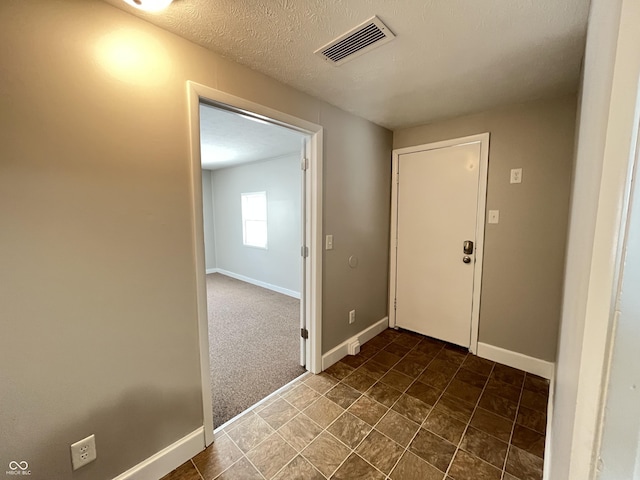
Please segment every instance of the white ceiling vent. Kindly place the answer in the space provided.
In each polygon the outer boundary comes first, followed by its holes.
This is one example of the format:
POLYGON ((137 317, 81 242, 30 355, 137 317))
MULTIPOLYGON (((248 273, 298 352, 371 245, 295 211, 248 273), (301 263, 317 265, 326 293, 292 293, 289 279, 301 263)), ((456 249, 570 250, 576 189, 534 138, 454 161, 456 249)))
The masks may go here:
POLYGON ((334 65, 340 65, 361 55, 392 40, 396 36, 382 22, 376 15, 337 38, 313 52, 334 65))

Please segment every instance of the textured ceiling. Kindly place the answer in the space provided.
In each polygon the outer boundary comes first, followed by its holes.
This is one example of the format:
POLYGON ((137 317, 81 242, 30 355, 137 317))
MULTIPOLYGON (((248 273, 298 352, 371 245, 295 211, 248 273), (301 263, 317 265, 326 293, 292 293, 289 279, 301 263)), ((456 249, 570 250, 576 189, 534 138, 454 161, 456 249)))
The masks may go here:
POLYGON ((575 92, 577 88, 590 0, 176 0, 163 12, 151 14, 132 9, 121 0, 104 0, 109 3, 214 51, 350 112, 392 129, 429 122, 437 119, 475 112, 502 105, 575 92), (373 15, 378 15, 398 38, 337 68, 312 54, 315 50, 373 15))
POLYGON ((206 105, 200 105, 201 129, 201 154, 202 168, 210 170, 214 170, 244 163, 278 157, 289 154, 301 152, 304 135, 298 132, 272 124, 251 119, 206 105))

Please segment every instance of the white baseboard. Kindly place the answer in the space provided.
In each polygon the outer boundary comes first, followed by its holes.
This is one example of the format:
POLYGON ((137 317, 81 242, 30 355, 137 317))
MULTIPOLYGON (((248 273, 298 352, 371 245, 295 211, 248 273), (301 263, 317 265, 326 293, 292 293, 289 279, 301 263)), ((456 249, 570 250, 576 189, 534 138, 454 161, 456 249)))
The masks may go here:
POLYGON ((205 444, 204 427, 201 427, 196 430, 123 473, 113 480, 158 480, 205 449, 205 444))
POLYGON ((218 268, 213 269, 207 269, 206 272, 207 274, 214 273, 219 273, 226 276, 267 289, 298 299, 302 298, 301 297, 300 292, 298 292, 275 285, 264 282, 248 277, 218 268))
POLYGON ((322 369, 323 371, 346 356, 348 353, 348 345, 357 340, 362 345, 366 342, 374 337, 381 332, 388 328, 389 320, 387 316, 356 335, 348 339, 331 350, 322 356, 322 369))
POLYGON ((479 342, 477 356, 500 363, 548 379, 552 379, 554 372, 555 364, 547 361, 532 357, 519 353, 507 350, 499 347, 479 342))

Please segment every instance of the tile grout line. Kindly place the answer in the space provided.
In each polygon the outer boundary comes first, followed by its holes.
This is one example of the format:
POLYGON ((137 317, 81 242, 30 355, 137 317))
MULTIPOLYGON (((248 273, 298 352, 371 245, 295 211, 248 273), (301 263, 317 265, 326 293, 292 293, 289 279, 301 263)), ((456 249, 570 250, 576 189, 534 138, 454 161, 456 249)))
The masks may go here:
MULTIPOLYGON (((264 421, 272 428, 273 432, 261 442, 246 453, 241 450, 242 454, 247 460, 259 473, 264 478, 266 478, 248 457, 247 454, 257 448, 275 433, 287 445, 292 449, 294 453, 293 458, 284 464, 271 478, 275 477, 299 456, 308 462, 317 471, 317 467, 301 452, 305 449, 316 439, 325 432, 341 444, 348 448, 349 452, 346 457, 326 478, 331 478, 354 453, 361 458, 376 471, 380 472, 385 478, 389 479, 391 474, 397 466, 401 459, 405 455, 414 439, 423 427, 439 401, 462 368, 464 363, 469 356, 468 352, 464 358, 458 365, 451 378, 437 398, 430 407, 424 420, 419 424, 410 419, 393 408, 412 386, 419 382, 419 377, 424 374, 428 368, 441 352, 445 350, 446 344, 441 345, 440 347, 408 385, 402 391, 380 380, 390 372, 394 371, 405 376, 410 377, 401 371, 393 370, 394 367, 408 356, 413 351, 426 354, 426 352, 416 349, 422 342, 421 340, 416 343, 403 355, 399 356, 399 360, 389 366, 377 362, 372 358, 382 351, 392 354, 385 349, 396 342, 397 338, 387 343, 382 347, 377 349, 376 353, 368 356, 362 364, 355 368, 345 364, 353 369, 350 373, 339 379, 329 373, 325 374, 337 382, 332 385, 323 393, 311 387, 301 380, 300 384, 287 391, 289 393, 299 386, 303 385, 320 395, 314 400, 302 409, 291 403, 282 395, 273 399, 269 404, 264 406, 261 410, 263 410, 281 398, 288 405, 294 408, 296 411, 295 415, 284 423, 277 429, 273 428, 259 413, 254 410, 247 411, 264 421), (299 452, 296 448, 283 437, 279 430, 290 422, 323 397, 333 403, 338 404, 325 395, 339 384, 353 389, 354 388, 342 381, 354 373, 370 360, 386 369, 377 379, 375 376, 370 375, 368 371, 361 371, 361 373, 367 375, 374 380, 374 383, 363 392, 356 390, 360 395, 346 408, 339 405, 343 410, 335 419, 324 428, 316 423, 312 418, 305 414, 313 423, 323 430, 299 452), (359 455, 356 451, 364 441, 379 424, 381 420, 391 411, 419 426, 406 447, 402 447, 402 452, 390 470, 388 474, 382 471, 365 458, 359 455), (369 401, 370 400, 384 407, 385 412, 376 423, 372 425, 370 429, 361 441, 353 448, 352 448, 327 430, 346 412, 353 414, 347 410, 355 403, 366 396, 369 401), (371 388, 379 382, 386 386, 400 392, 400 394, 390 406, 381 403, 377 400, 367 395, 371 388)), ((453 459, 460 448, 461 441, 470 424, 470 419, 467 424, 452 458, 453 459)), ((474 408, 474 413, 478 407, 480 399, 486 388, 489 377, 488 377, 474 408)), ((384 433, 376 431, 396 444, 399 443, 384 433)), ((240 458, 216 477, 217 478, 242 459, 240 458)), ((236 447, 238 445, 230 436, 229 438, 236 447)), ((228 436, 228 433, 225 429, 222 434, 228 436)), ((230 430, 234 430, 242 425, 240 424, 230 430)), ((438 388, 431 385, 427 384, 430 388, 438 388)), ((448 363, 452 363, 445 359, 440 359, 448 363)), ((478 373, 472 370, 468 370, 474 373, 478 373)), ((451 461, 447 470, 450 469, 451 461)), ((434 433, 439 438, 443 438, 438 435, 434 433)), ((399 344, 398 345, 405 347, 405 345, 399 344)), ((410 395, 412 398, 419 399, 410 395)), ((493 365, 489 375, 493 369, 493 365)), ((430 465, 429 462, 424 462, 430 465)))
MULTIPOLYGON (((481 392, 477 399, 473 410, 468 420, 458 443, 455 451, 445 473, 445 479, 449 474, 449 472, 458 452, 461 448, 461 445, 467 432, 471 425, 470 425, 476 412, 479 407, 479 404, 488 384, 495 367, 495 361, 494 364, 491 368, 481 392)), ((484 460, 479 457, 476 457, 482 461, 484 460)), ((490 465, 492 465, 488 462, 484 462, 490 465)), ((502 478, 502 471, 501 476, 502 478)))
MULTIPOLYGON (((367 396, 367 398, 379 404, 384 406, 387 410, 384 415, 382 415, 378 421, 373 425, 371 429, 363 439, 357 444, 355 448, 351 449, 351 451, 343 461, 338 466, 332 473, 329 477, 329 478, 337 472, 340 468, 348 459, 351 455, 353 453, 354 453, 364 460, 367 464, 371 465, 374 469, 382 473, 385 478, 388 478, 388 475, 394 470, 392 469, 396 467, 397 461, 393 466, 390 471, 389 474, 386 474, 373 465, 368 461, 357 453, 356 451, 359 447, 364 441, 367 437, 375 428, 380 422, 392 409, 402 395, 407 390, 416 382, 418 377, 426 370, 426 365, 425 367, 411 383, 406 387, 404 391, 401 392, 401 396, 397 399, 388 407, 385 405, 372 398, 367 396)), ((414 346, 410 348, 408 352, 401 357, 400 357, 398 361, 389 366, 386 373, 385 374, 392 370, 395 365, 396 365, 404 359, 417 345, 421 343, 421 341, 418 341, 414 346)), ((388 343, 384 347, 380 348, 378 352, 370 357, 361 365, 355 369, 354 368, 354 372, 351 372, 350 375, 360 368, 361 367, 370 360, 376 362, 374 363, 379 363, 374 361, 373 358, 377 353, 381 352, 387 347, 393 343, 395 343, 395 340, 388 343)), ((361 398, 362 396, 366 396, 366 392, 370 390, 371 387, 380 381, 380 379, 376 379, 374 383, 364 392, 361 393, 361 398)), ((386 435, 385 435, 377 430, 375 430, 383 435, 396 443, 399 443, 397 442, 386 435)), ((404 450, 403 453, 398 460, 401 458, 404 453, 404 450)), ((330 434, 332 433, 330 432, 326 432, 330 434)), ((393 411, 397 414, 398 412, 393 411)), ((388 352, 386 353, 392 353, 390 352, 386 351, 388 352)), ((346 384, 344 384, 348 386, 350 385, 346 384)), ((380 378, 382 378, 383 374, 380 378)), ((338 382, 340 383, 342 380, 338 382)), ((326 428, 329 428, 330 424, 329 426, 326 428)), ((444 348, 443 346, 441 349, 444 348)), ((339 439, 336 440, 340 441, 339 439)), ((340 443, 344 444, 343 442, 340 443)), ((346 446, 349 448, 351 447, 346 446)), ((344 410, 347 411, 347 409, 344 410)), ((348 374, 347 377, 349 376, 348 374)))
POLYGON ((508 444, 507 452, 505 458, 503 466, 503 470, 501 480, 503 480, 507 472, 506 471, 509 455, 511 451, 513 437, 515 429, 517 423, 518 415, 520 411, 521 403, 524 390, 524 384, 526 380, 526 371, 523 379, 515 416, 508 444))
MULTIPOLYGON (((407 452, 414 453, 409 451, 409 447, 412 443, 420 431, 420 430, 435 407, 435 406, 440 399, 444 393, 449 384, 453 380, 453 376, 452 378, 447 384, 438 398, 430 408, 424 420, 418 425, 418 429, 413 435, 407 444, 402 453, 391 469, 387 479, 389 479, 391 474, 397 467, 401 460, 407 452)), ((433 358, 427 363, 425 367, 409 386, 407 388, 405 391, 407 390, 417 382, 419 377, 427 370, 429 365, 435 360, 438 354, 444 350, 444 344, 433 358)), ((428 385, 432 388, 435 387, 428 385)), ((425 461, 429 466, 429 463, 425 461)))
MULTIPOLYGON (((274 474, 274 478, 276 476, 299 455, 309 463, 312 467, 318 471, 326 478, 328 478, 336 472, 344 462, 349 457, 352 452, 349 453, 343 462, 341 462, 335 470, 333 470, 329 477, 326 477, 323 472, 320 472, 314 463, 308 458, 302 452, 321 435, 326 432, 326 433, 337 440, 340 444, 344 445, 351 450, 349 446, 336 437, 330 432, 329 433, 328 428, 336 422, 347 410, 340 405, 328 398, 326 394, 342 381, 338 380, 335 384, 330 387, 325 393, 321 393, 311 387, 307 386, 309 388, 320 394, 320 397, 316 399, 308 405, 302 410, 301 410, 294 406, 298 410, 298 414, 281 426, 286 425, 301 413, 303 414, 306 409, 315 403, 321 398, 325 397, 324 398, 333 403, 337 405, 341 408, 343 408, 343 412, 339 415, 325 427, 323 427, 317 423, 314 419, 305 414, 305 416, 311 420, 315 424, 322 429, 320 433, 307 445, 299 453, 296 448, 280 435, 279 435, 296 453, 296 455, 279 470, 274 474)), ((360 399, 364 394, 360 392, 360 396, 354 402, 360 399)), ((335 379, 331 374, 326 374, 328 375, 335 379)), ((276 434, 278 431, 276 429, 276 434)), ((358 369, 356 368, 354 371, 358 369)))
MULTIPOLYGON (((450 379, 443 388, 432 405, 422 402, 429 407, 424 419, 420 423, 416 422, 407 416, 394 409, 402 397, 407 396, 418 401, 422 399, 406 393, 410 388, 419 382, 424 384, 431 388, 439 388, 425 382, 420 382, 419 378, 426 372, 434 360, 438 359, 452 366, 456 366, 456 362, 452 361, 447 358, 439 357, 449 344, 438 341, 434 346, 440 344, 438 349, 432 352, 416 348, 422 344, 426 344, 429 342, 423 342, 424 338, 430 338, 424 336, 410 347, 401 343, 397 343, 400 338, 408 338, 403 335, 396 336, 391 341, 385 340, 384 346, 380 347, 375 346, 375 352, 364 358, 361 364, 354 368, 350 365, 346 363, 344 364, 352 370, 348 374, 340 378, 335 377, 329 373, 323 372, 334 383, 323 393, 308 385, 303 381, 309 378, 315 378, 307 372, 290 383, 293 383, 299 380, 299 384, 294 385, 282 393, 287 394, 300 386, 304 386, 312 391, 319 396, 312 401, 303 408, 298 407, 285 398, 280 392, 276 391, 269 402, 260 402, 240 414, 238 420, 246 416, 245 420, 242 420, 227 432, 226 428, 220 430, 217 440, 226 436, 231 442, 241 453, 241 457, 217 475, 216 479, 222 475, 245 458, 250 465, 256 470, 262 479, 267 479, 266 474, 263 474, 249 458, 248 454, 261 446, 270 438, 274 438, 273 435, 277 434, 279 439, 293 451, 293 457, 268 478, 276 478, 285 469, 299 456, 307 462, 313 468, 317 471, 319 471, 315 464, 308 459, 302 452, 320 436, 326 432, 330 437, 349 450, 346 456, 331 473, 325 476, 323 472, 318 472, 325 478, 330 478, 338 472, 352 455, 357 455, 361 459, 375 471, 380 473, 386 480, 390 480, 392 474, 402 459, 408 452, 413 454, 410 448, 415 439, 423 428, 436 437, 448 442, 450 441, 436 433, 432 432, 425 427, 427 421, 433 413, 437 405, 441 400, 456 377, 464 367, 464 363, 473 355, 467 352, 454 371, 450 379), (374 465, 368 459, 361 456, 357 450, 371 434, 374 430, 385 438, 397 445, 401 447, 401 452, 398 456, 398 458, 389 470, 389 474, 384 472, 374 465), (242 426, 250 417, 250 415, 254 415, 269 426, 272 431, 267 437, 245 453, 233 439, 228 434, 234 431, 242 426), (301 414, 302 412, 312 423, 322 430, 306 445, 299 451, 288 441, 279 430, 290 423, 301 414), (398 445, 397 441, 376 429, 382 421, 391 411, 414 424, 419 425, 417 431, 413 434, 405 447, 398 445), (359 420, 370 426, 367 432, 359 442, 352 448, 331 432, 329 430, 345 413, 345 412, 355 416, 359 420), (315 403, 319 401, 322 397, 341 407, 342 411, 324 428, 320 425, 312 418, 305 414, 305 410, 315 403), (353 405, 364 397, 386 409, 381 417, 372 425, 368 424, 348 410, 353 405), (292 417, 277 428, 272 427, 270 423, 263 417, 259 414, 264 410, 279 400, 283 400, 285 405, 292 407, 295 411, 292 417), (412 352, 428 356, 427 361, 415 377, 407 374, 402 371, 393 369, 404 360, 411 360, 407 358, 412 352), (340 384, 354 390, 359 394, 346 408, 336 402, 326 395, 340 384), (388 405, 367 394, 378 384, 381 386, 387 387, 400 393, 398 397, 388 405), (342 382, 357 371, 360 371, 361 374, 369 377, 374 382, 363 391, 356 390, 351 385, 342 382), (395 385, 391 385, 381 380, 391 372, 393 372, 411 379, 411 382, 402 390, 395 385), (392 364, 387 366, 373 358, 382 352, 397 356, 398 360, 392 364), (384 373, 360 369, 371 360, 375 366, 376 365, 385 369, 384 373), (385 349, 389 347, 394 344, 400 347, 408 348, 407 352, 401 356, 385 349), (257 408, 261 408, 259 412, 254 411, 257 408)), ((494 361, 483 387, 476 401, 470 417, 457 443, 456 448, 444 474, 446 478, 458 453, 461 450, 465 451, 461 445, 470 427, 473 417, 480 407, 479 404, 483 396, 486 392, 489 381, 495 370, 496 363, 494 361)), ((517 405, 515 418, 512 425, 500 479, 504 480, 506 475, 506 467, 509 455, 512 449, 512 443, 518 416, 522 407, 522 400, 525 387, 526 377, 526 373, 521 385, 520 393, 517 405)), ((204 480, 204 476, 199 470, 192 457, 190 461, 198 474, 200 479, 204 480)), ((432 464, 423 459, 420 455, 416 456, 428 465, 435 468, 432 464)), ((468 371, 476 374, 483 375, 483 374, 467 368, 468 371)), ((483 462, 496 468, 494 465, 478 457, 483 462)), ((466 400, 455 395, 449 394, 458 399, 466 401, 466 400)), ((383 389, 381 399, 386 401, 383 389)), ((416 363, 423 363, 418 359, 412 359, 416 363)), ((464 382, 465 384, 475 386, 473 383, 464 382)), ((498 414, 501 418, 509 418, 498 414)), ((444 412, 446 415, 451 416, 448 412, 444 412)), ((454 349, 448 349, 454 352, 454 349)), ((415 371, 410 369, 406 371, 415 371)), ((455 416, 451 418, 459 418, 455 416)))
MULTIPOLYGON (((307 377, 310 372, 306 371, 297 377, 249 407, 236 415, 218 427, 214 429, 214 434, 222 432, 226 432, 234 430, 240 426, 241 422, 230 430, 226 430, 243 417, 251 413, 255 413, 256 408, 275 397, 277 402, 277 398, 282 398, 282 392, 286 393, 289 391, 287 387, 291 387, 294 383, 298 382, 303 383, 303 377, 307 377)), ((274 402, 272 400, 269 405, 274 402)))
MULTIPOLYGON (((437 404, 441 400, 445 393, 447 389, 451 384, 462 367, 464 362, 468 356, 468 352, 462 362, 461 362, 449 381, 442 391, 442 392, 436 401, 435 401, 429 414, 430 415, 437 404)), ((457 448, 447 467, 447 471, 444 472, 445 476, 442 478, 446 478, 448 470, 449 470, 450 466, 454 459, 456 452, 457 454, 457 448)), ((428 418, 428 415, 420 426, 421 429, 423 424, 424 425, 428 418)), ((419 429, 416 433, 416 437, 419 431, 419 429)), ((425 461, 427 464, 431 465, 430 463, 425 461)), ((415 438, 415 435, 413 440, 412 438, 412 442, 415 438)), ((438 468, 432 465, 436 469, 438 468)), ((461 437, 460 441, 463 439, 461 437)), ((440 351, 444 350, 444 348, 440 351)), ((437 469, 440 471, 442 470, 437 469)))
MULTIPOLYGON (((405 389, 401 391, 401 395, 389 406, 387 411, 376 423, 373 427, 371 431, 375 430, 375 426, 377 426, 380 422, 388 413, 392 411, 400 415, 410 421, 413 421, 393 409, 393 408, 398 402, 403 395, 405 395, 409 388, 418 381, 418 379, 426 370, 428 366, 435 358, 435 355, 425 366, 415 378, 405 389)), ((394 463, 390 469, 388 474, 385 473, 378 469, 374 466, 377 470, 381 472, 385 477, 385 479, 388 479, 405 453, 412 441, 415 436, 419 431, 422 425, 418 425, 418 429, 407 445, 407 447, 403 447, 404 448, 403 452, 399 455, 398 460, 394 463)), ((401 357, 399 361, 392 365, 385 374, 385 375, 394 369, 392 368, 399 363, 409 355, 409 353, 415 349, 422 342, 420 341, 414 345, 405 355, 401 357)), ((393 442, 401 446, 399 443, 382 432, 375 431, 379 433, 388 438, 393 442)), ((366 437, 355 447, 357 448, 363 443, 366 437)), ((438 352, 438 353, 443 350, 444 346, 438 352)), ((363 459, 369 463, 367 459, 363 459)), ((413 395, 412 398, 416 398, 413 395)), ((407 374, 406 376, 410 378, 407 374)), ((398 372, 402 374, 402 372, 398 372)), ((394 387, 389 386, 392 388, 394 387)), ((355 448, 354 451, 355 453, 355 448)))
MULTIPOLYGON (((282 425, 277 429, 261 442, 250 450, 251 451, 257 448, 269 438, 276 434, 295 452, 295 455, 278 470, 274 474, 271 478, 274 478, 292 462, 298 455, 300 456, 312 465, 315 469, 319 471, 315 465, 307 458, 303 454, 302 456, 302 451, 298 452, 296 448, 289 442, 279 433, 279 429, 291 422, 295 418, 300 414, 304 414, 304 410, 314 404, 336 385, 339 381, 330 388, 323 394, 308 385, 305 384, 306 387, 319 394, 320 396, 314 400, 306 406, 302 410, 294 405, 287 401, 284 397, 280 396, 280 398, 295 409, 297 410, 297 413, 289 420, 282 425)), ((310 420, 320 428, 324 428, 316 422, 312 418, 305 414, 305 417, 309 418, 310 420)), ((325 427, 314 439, 314 440, 327 429, 325 427)), ((329 425, 329 426, 335 422, 339 416, 329 425)), ((260 417, 264 421, 268 424, 264 418, 260 417)), ((300 383, 304 385, 304 380, 300 383)), ((262 474, 257 467, 255 468, 262 474)), ((259 416, 258 412, 255 414, 259 416)), ((296 388, 301 385, 299 385, 294 388, 296 388)), ((320 472, 323 476, 322 472, 320 472)), ((310 441, 309 446, 311 442, 310 441)))
POLYGON ((195 464, 195 461, 194 463, 193 458, 191 458, 190 461, 192 465, 198 474, 200 478, 200 480, 204 480, 204 478, 202 474, 199 470, 195 464))
MULTIPOLYGON (((462 367, 462 365, 468 356, 468 353, 467 353, 464 360, 459 364, 452 377, 444 388, 439 396, 435 401, 432 406, 430 406, 429 412, 423 421, 419 425, 418 423, 418 428, 408 443, 406 447, 403 447, 403 451, 391 469, 389 474, 386 477, 386 479, 389 479, 391 474, 397 466, 402 458, 408 452, 413 453, 409 451, 409 447, 412 443, 420 431, 426 421, 438 402, 442 397, 449 386, 454 379, 456 375, 462 367)), ((419 382, 418 378, 427 370, 429 366, 445 348, 446 344, 441 346, 441 347, 434 356, 425 366, 409 385, 404 389, 403 394, 417 382, 419 382)), ((411 350, 415 349, 421 342, 419 342, 397 362, 394 365, 398 363, 409 354, 411 350)), ((392 410, 395 405, 400 397, 391 405, 388 410, 392 410)), ((433 466, 428 462, 425 461, 428 465, 433 466)), ((436 388, 432 386, 428 385, 430 388, 436 388)), ((396 412, 403 417, 406 418, 405 416, 396 412)), ((433 434, 441 438, 438 434, 433 434)), ((377 425, 382 418, 375 424, 377 425)), ((390 439, 396 443, 394 439, 390 439)), ((389 370, 390 370, 394 367, 392 366, 389 370)), ((413 420, 407 419, 411 422, 413 420)), ((440 471, 440 470, 434 467, 435 468, 440 471)), ((449 363, 451 362, 446 362, 449 363)), ((415 398, 417 397, 412 397, 415 398)), ((421 399, 416 399, 419 400, 421 399)), ((423 460, 425 459, 420 459, 423 460)))
MULTIPOLYGON (((364 461, 370 465, 375 469, 378 471, 381 471, 375 467, 376 466, 370 464, 366 459, 357 454, 356 450, 364 441, 370 433, 374 430, 376 425, 383 419, 390 410, 391 412, 391 407, 387 407, 386 405, 382 404, 376 400, 371 398, 367 396, 367 398, 379 404, 384 406, 387 410, 384 415, 382 415, 378 421, 373 425, 371 429, 363 439, 357 444, 355 448, 351 449, 350 453, 347 456, 338 466, 332 473, 328 478, 329 478, 337 472, 343 464, 347 461, 350 456, 354 453, 364 460, 364 461)), ((378 378, 370 387, 365 390, 365 392, 362 392, 360 398, 364 396, 366 396, 366 392, 374 385, 380 380, 378 378)), ((396 362, 389 367, 387 373, 398 363, 405 357, 403 356, 396 362)), ((386 346, 379 350, 379 352, 383 351, 384 348, 394 342, 392 341, 393 342, 389 342, 386 346)), ((367 359, 367 362, 364 362, 363 365, 369 361, 369 360, 374 361, 371 356, 371 358, 367 359)), ((338 441, 344 445, 344 443, 342 442, 334 436, 338 441)), ((352 373, 353 373, 358 369, 355 369, 352 373)), ((349 410, 345 409, 345 413, 349 410)), ((395 405, 395 401, 392 405, 392 406, 395 405)), ((383 471, 382 474, 386 476, 383 471)), ((409 353, 407 352, 408 353, 404 355, 406 356, 409 353)), ((330 432, 326 432, 330 434, 332 433, 330 432)), ((326 428, 328 429, 330 425, 326 428)), ((362 365, 359 367, 358 368, 362 367, 362 365)), ((348 386, 350 385, 344 384, 348 386)), ((363 421, 365 420, 359 419, 363 421)), ((350 448, 349 446, 346 447, 350 448)), ((360 417, 355 417, 358 418, 360 417)))
MULTIPOLYGON (((223 432, 242 454, 242 456, 217 475, 215 476, 213 480, 217 479, 221 475, 227 471, 239 462, 244 458, 256 469, 263 479, 267 480, 260 470, 254 465, 248 457, 247 454, 259 446, 276 432, 276 430, 254 411, 250 409, 250 413, 257 416, 261 420, 265 422, 273 431, 263 440, 253 447, 246 453, 243 450, 233 438, 229 436, 227 432, 223 432)), ((233 431, 241 425, 239 425, 235 428, 231 430, 233 431)))
MULTIPOLYGON (((232 443, 232 444, 241 452, 242 456, 232 463, 227 467, 217 474, 213 479, 214 480, 218 478, 224 473, 235 465, 241 460, 245 457, 245 454, 235 441, 224 432, 224 435, 227 436, 232 443)), ((204 479, 204 475, 201 475, 203 478, 204 479)))
MULTIPOLYGON (((456 377, 457 373, 461 370, 464 363, 468 357, 470 353, 468 351, 464 358, 457 367, 451 378, 443 389, 441 393, 430 408, 429 412, 423 421, 419 424, 419 428, 414 434, 402 453, 390 471, 390 473, 387 477, 387 480, 391 478, 388 476, 392 473, 397 466, 404 455, 408 452, 414 454, 408 449, 417 436, 420 431, 420 429, 424 428, 424 425, 431 414, 435 408, 436 405, 444 395, 447 389, 456 377)), ((425 367, 418 375, 414 380, 405 390, 405 392, 412 386, 417 382, 419 382, 418 378, 428 369, 429 365, 433 362, 442 351, 445 350, 446 344, 444 344, 432 359, 427 363, 425 367)), ((445 478, 449 468, 454 458, 458 448, 457 447, 447 468, 447 472, 444 472, 445 478)), ((435 433, 425 429, 425 430, 442 439, 450 443, 448 440, 435 433)), ((440 471, 439 469, 420 457, 418 456, 423 461, 437 470, 440 471)), ((488 376, 485 384, 485 388, 488 381, 488 376)), ((476 402, 477 405, 479 402, 480 396, 476 402)), ((432 388, 436 388, 431 385, 426 384, 432 388)), ((448 363, 452 363, 446 360, 442 360, 448 363)), ((467 427, 470 423, 471 419, 467 423, 467 427)), ((458 443, 462 442, 462 436, 461 438, 458 443)), ((475 374, 476 372, 471 371, 475 374)), ((459 398, 454 395, 454 397, 459 398)), ((463 398, 459 400, 464 400, 463 398)), ((480 397, 483 394, 481 393, 480 397)), ((395 405, 396 401, 393 405, 395 405)), ((493 365, 492 368, 493 371, 493 365)), ((495 366, 495 361, 494 364, 495 366)), ((483 390, 484 392, 484 387, 483 390)), ((391 410, 392 406, 390 409, 391 410)), ((475 412, 475 407, 474 410, 475 412)), ((473 411, 472 414, 473 416, 473 411)), ((466 427, 465 430, 466 432, 466 427)), ((464 431, 463 434, 464 436, 464 431)))

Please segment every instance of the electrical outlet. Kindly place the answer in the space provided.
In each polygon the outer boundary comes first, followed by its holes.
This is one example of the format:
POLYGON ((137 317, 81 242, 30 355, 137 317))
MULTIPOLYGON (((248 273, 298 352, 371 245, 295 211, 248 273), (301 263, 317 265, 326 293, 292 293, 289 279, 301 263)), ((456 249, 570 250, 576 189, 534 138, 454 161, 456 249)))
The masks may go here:
POLYGON ((356 310, 354 309, 349 312, 349 324, 351 324, 355 323, 356 319, 356 310))
POLYGON ((97 454, 95 442, 95 435, 91 435, 75 443, 70 446, 73 469, 74 471, 93 461, 97 458, 97 454))

